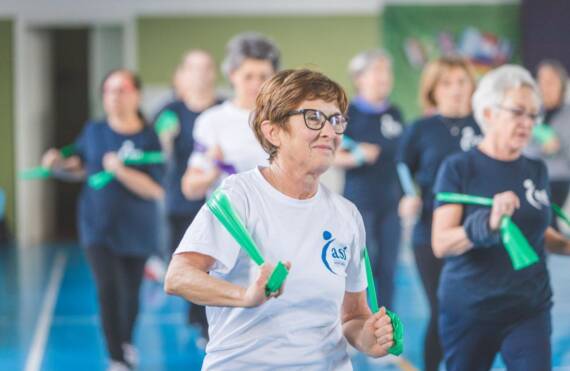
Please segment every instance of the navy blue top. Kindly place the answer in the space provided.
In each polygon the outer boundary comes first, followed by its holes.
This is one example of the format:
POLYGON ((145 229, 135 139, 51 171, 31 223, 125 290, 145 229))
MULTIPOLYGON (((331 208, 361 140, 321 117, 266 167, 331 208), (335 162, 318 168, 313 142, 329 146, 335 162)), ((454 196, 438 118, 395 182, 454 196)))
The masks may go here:
MULTIPOLYGON (((502 243, 487 247, 475 247, 462 255, 446 258, 440 281, 439 296, 443 313, 472 317, 479 317, 483 320, 510 321, 528 316, 550 307, 552 295, 545 261, 544 234, 550 223, 551 213, 549 198, 550 194, 547 170, 542 161, 529 159, 523 156, 513 161, 499 161, 488 156, 475 147, 468 152, 454 155, 445 160, 441 168, 434 188, 435 192, 454 192, 491 198, 496 194, 511 190, 519 197, 521 205, 512 216, 512 220, 520 229, 540 258, 539 262, 518 272, 513 269, 507 252, 502 243)), ((484 206, 463 205, 463 220, 469 215, 484 206)), ((436 200, 436 207, 444 204, 436 200)))
POLYGON ((380 112, 374 111, 363 106, 356 100, 349 105, 348 113, 349 121, 345 134, 357 142, 364 142, 379 145, 381 149, 378 159, 372 164, 364 164, 358 167, 346 170, 345 177, 344 196, 353 202, 361 210, 376 210, 382 212, 394 210, 402 194, 397 175, 395 158, 400 139, 403 132, 402 115, 397 107, 390 105, 380 112))
POLYGON ((181 180, 187 168, 188 160, 194 148, 193 132, 195 120, 199 116, 201 112, 195 112, 190 110, 185 103, 179 100, 175 100, 162 108, 156 116, 155 123, 160 115, 166 111, 171 111, 177 115, 179 123, 179 132, 174 140, 173 153, 168 163, 166 174, 164 178, 165 196, 166 211, 168 215, 185 216, 195 216, 203 204, 205 200, 191 200, 186 199, 182 192, 181 185, 181 180))
POLYGON ((449 118, 439 115, 434 115, 417 121, 405 131, 398 154, 398 161, 406 164, 421 190, 422 206, 420 217, 415 226, 412 240, 415 247, 431 247, 431 224, 434 198, 432 190, 440 165, 446 157, 454 153, 468 150, 482 140, 480 128, 472 116, 461 118, 449 118))
MULTIPOLYGON (((118 181, 113 179, 106 187, 96 191, 85 183, 80 195, 78 210, 78 221, 81 246, 88 248, 105 246, 114 250, 117 254, 135 256, 148 256, 158 249, 159 245, 158 235, 159 217, 158 202, 144 199, 129 190, 118 181)), ((105 153, 113 151, 120 155, 135 151, 160 151, 161 147, 157 136, 151 128, 146 126, 139 132, 135 134, 125 135, 115 132, 106 121, 87 123, 82 132, 75 143, 75 149, 82 162, 88 176, 103 170, 102 160, 105 153)), ((132 166, 148 174, 157 182, 162 182, 163 165, 132 166)))

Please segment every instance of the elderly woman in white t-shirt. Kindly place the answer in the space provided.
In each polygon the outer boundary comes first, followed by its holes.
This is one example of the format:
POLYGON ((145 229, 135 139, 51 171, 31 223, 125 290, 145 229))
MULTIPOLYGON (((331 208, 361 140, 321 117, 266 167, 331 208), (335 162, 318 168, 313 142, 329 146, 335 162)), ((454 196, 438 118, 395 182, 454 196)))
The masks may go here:
POLYGON ((383 308, 373 315, 367 306, 365 269, 362 257, 366 238, 361 216, 353 204, 319 183, 320 176, 330 167, 346 126, 347 96, 340 86, 320 73, 308 70, 287 70, 277 74, 262 86, 251 121, 254 134, 269 157, 270 164, 225 179, 221 187, 230 199, 236 211, 268 262, 259 268, 253 264, 207 207, 203 207, 187 231, 170 264, 166 278, 166 291, 207 307, 210 340, 203 366, 204 370, 254 369, 352 370, 347 350, 347 342, 359 350, 373 357, 385 356, 393 343, 393 332, 390 319, 383 308), (264 289, 275 262, 284 260, 290 271, 283 290, 267 298, 264 289))
POLYGON ((257 33, 248 32, 239 34, 230 40, 226 47, 226 56, 222 66, 223 73, 231 83, 234 91, 233 98, 205 111, 197 118, 193 133, 195 144, 193 153, 190 158, 187 170, 182 180, 182 190, 187 199, 202 199, 217 186, 223 177, 252 169, 259 165, 267 165, 266 155, 251 131, 247 130, 249 123, 249 116, 255 105, 255 100, 262 84, 280 68, 280 52, 272 41, 257 33))

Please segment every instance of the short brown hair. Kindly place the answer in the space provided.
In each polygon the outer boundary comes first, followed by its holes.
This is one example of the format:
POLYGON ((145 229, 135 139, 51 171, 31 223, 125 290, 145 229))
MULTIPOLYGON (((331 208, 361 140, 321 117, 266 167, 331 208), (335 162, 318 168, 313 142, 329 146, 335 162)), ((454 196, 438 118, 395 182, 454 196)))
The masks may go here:
POLYGON ((444 74, 455 68, 459 68, 464 70, 469 78, 472 85, 472 89, 474 92, 476 86, 475 75, 472 67, 466 59, 458 56, 444 56, 432 61, 423 69, 419 89, 419 102, 423 113, 431 110, 437 106, 437 101, 435 100, 434 93, 436 87, 444 74))
POLYGON ((320 99, 326 102, 335 102, 342 113, 345 114, 348 106, 348 98, 343 88, 323 74, 319 72, 306 69, 290 69, 279 72, 263 84, 256 100, 256 105, 250 119, 250 125, 263 149, 268 153, 270 163, 274 160, 277 154, 278 148, 269 142, 264 136, 261 129, 262 122, 268 120, 272 123, 287 129, 288 113, 297 108, 303 101, 320 99))

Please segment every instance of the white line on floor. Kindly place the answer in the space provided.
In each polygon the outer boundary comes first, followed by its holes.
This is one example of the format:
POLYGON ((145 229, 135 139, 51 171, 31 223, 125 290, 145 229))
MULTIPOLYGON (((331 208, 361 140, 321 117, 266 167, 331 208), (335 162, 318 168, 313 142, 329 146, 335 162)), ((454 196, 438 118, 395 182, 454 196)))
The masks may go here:
POLYGON ((25 371, 38 371, 41 367, 46 345, 53 316, 53 313, 64 272, 67 258, 67 254, 60 250, 57 254, 52 269, 50 279, 48 285, 46 294, 43 301, 42 310, 39 317, 31 347, 27 357, 25 371))

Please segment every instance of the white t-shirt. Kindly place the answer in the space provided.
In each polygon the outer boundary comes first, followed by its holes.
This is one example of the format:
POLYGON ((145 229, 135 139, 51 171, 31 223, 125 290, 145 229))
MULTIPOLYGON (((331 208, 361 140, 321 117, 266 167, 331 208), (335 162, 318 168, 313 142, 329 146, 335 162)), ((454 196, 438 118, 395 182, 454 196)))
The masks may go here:
MULTIPOLYGON (((262 148, 249 125, 250 111, 239 108, 230 101, 226 101, 221 104, 213 107, 202 113, 196 120, 193 134, 194 140, 209 149, 217 145, 221 148, 224 157, 223 162, 234 167, 236 174, 253 169, 258 165, 267 166, 269 156, 262 148)), ((206 170, 212 169, 213 164, 203 151, 194 151, 189 160, 189 166, 206 170)), ((215 189, 218 184, 211 188, 215 189)), ((223 177, 229 175, 224 173, 223 177)))
MULTIPOLYGON (((293 199, 279 192, 264 179, 259 168, 227 178, 221 186, 267 261, 276 264, 278 260, 292 262, 292 267, 285 284, 284 294, 256 308, 207 307, 210 340, 207 347, 203 370, 352 370, 341 325, 341 306, 346 291, 357 292, 365 290, 367 286, 364 262, 362 258, 365 235, 362 219, 355 206, 349 201, 320 185, 316 196, 306 200, 293 199)), ((246 288, 257 276, 259 270, 205 205, 200 211, 186 232, 176 252, 196 252, 213 257, 216 261, 209 274, 246 288)))

